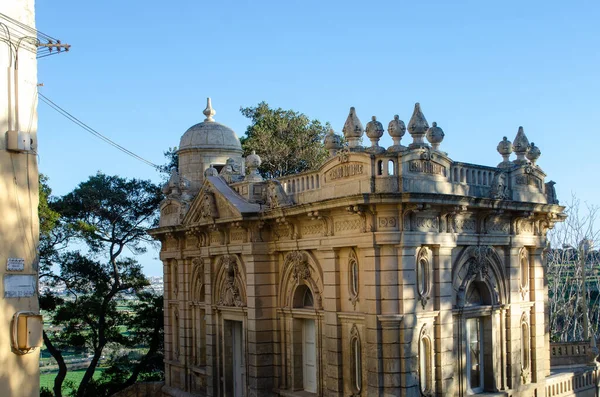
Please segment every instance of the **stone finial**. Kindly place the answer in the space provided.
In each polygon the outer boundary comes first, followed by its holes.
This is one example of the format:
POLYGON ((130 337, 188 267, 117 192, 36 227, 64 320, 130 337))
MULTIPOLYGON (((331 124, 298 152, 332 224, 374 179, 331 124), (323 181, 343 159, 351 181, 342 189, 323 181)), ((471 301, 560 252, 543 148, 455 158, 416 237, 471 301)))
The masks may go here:
POLYGON ((399 119, 399 115, 395 115, 393 120, 389 122, 388 127, 388 134, 392 137, 393 141, 393 146, 389 147, 388 151, 392 152, 396 152, 405 150, 406 148, 402 146, 400 142, 406 131, 406 127, 403 121, 399 119))
POLYGON ((259 174, 258 169, 262 163, 261 158, 255 153, 254 149, 251 154, 245 158, 246 168, 248 168, 249 172, 246 176, 244 180, 252 182, 258 182, 263 181, 263 177, 259 174))
POLYGON ((213 117, 216 113, 216 112, 212 107, 211 100, 210 96, 208 99, 207 97, 207 106, 204 110, 203 113, 207 118, 203 121, 208 122, 214 122, 214 118, 213 117))
POLYGON ((169 198, 174 198, 179 196, 181 192, 180 191, 180 179, 179 174, 175 166, 170 169, 170 175, 169 179, 163 186, 162 190, 165 195, 169 198))
POLYGON ((503 160, 502 162, 498 164, 498 168, 509 168, 513 166, 509 159, 510 156, 513 151, 513 147, 512 142, 508 140, 506 136, 504 136, 502 141, 500 141, 497 147, 498 153, 502 156, 503 160))
POLYGON ((333 129, 330 129, 327 135, 325 136, 324 141, 324 147, 328 150, 331 157, 335 156, 338 150, 342 148, 341 142, 341 138, 339 135, 335 134, 333 129))
POLYGON ((367 123, 366 130, 366 134, 369 138, 371 142, 371 146, 368 150, 369 152, 380 153, 386 150, 378 145, 379 139, 383 136, 384 130, 383 126, 381 122, 377 121, 376 116, 372 116, 371 121, 367 123))
POLYGON ((211 166, 204 171, 204 176, 207 177, 214 177, 219 175, 219 174, 218 170, 211 165, 211 166))
POLYGON ((539 147, 535 146, 534 142, 531 142, 529 149, 526 155, 526 158, 531 161, 532 165, 536 165, 536 162, 541 155, 541 151, 540 151, 539 147))
POLYGON ((513 142, 513 148, 517 158, 514 163, 519 165, 522 164, 527 164, 527 161, 525 157, 526 154, 529 149, 529 142, 525 134, 522 126, 520 126, 517 134, 513 142))
POLYGON ((343 129, 344 136, 348 142, 348 146, 350 150, 359 150, 362 148, 361 143, 361 139, 364 131, 363 126, 356 114, 355 108, 351 106, 349 114, 345 123, 343 129))
POLYGON ((440 127, 438 127, 436 122, 432 122, 432 127, 427 130, 426 137, 432 146, 433 150, 438 150, 441 142, 443 141, 445 135, 443 131, 440 127))
POLYGON ((414 111, 408 125, 408 130, 413 138, 413 143, 409 145, 410 148, 427 147, 429 146, 423 141, 423 139, 429 127, 428 123, 426 119, 421 110, 419 103, 415 103, 414 111))

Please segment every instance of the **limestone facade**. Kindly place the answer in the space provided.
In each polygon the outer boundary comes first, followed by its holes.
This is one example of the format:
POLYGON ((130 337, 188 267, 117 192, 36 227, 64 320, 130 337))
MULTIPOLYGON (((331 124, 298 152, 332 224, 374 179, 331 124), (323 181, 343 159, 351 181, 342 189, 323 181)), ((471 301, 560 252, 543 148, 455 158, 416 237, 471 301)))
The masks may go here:
MULTIPOLYGON (((544 171, 527 156, 527 145, 516 148, 505 138, 497 148, 503 160, 497 168, 454 161, 440 149, 445 132, 435 124, 430 127, 418 104, 407 126, 413 141, 407 146, 400 144, 407 127, 396 115, 387 128, 395 143, 388 149, 378 146, 384 127, 374 116, 364 130, 353 107, 343 128, 348 147, 342 148, 338 136, 329 133, 324 142, 331 156, 319 169, 274 180, 264 180, 255 172, 261 158, 248 156, 243 173, 241 152, 225 153, 229 157, 202 170, 174 171, 165 189, 168 198, 162 203, 160 226, 151 232, 162 243, 161 258, 164 264, 166 384, 162 393, 171 396, 462 396, 487 392, 516 396, 543 396, 550 365, 546 316, 547 292, 543 262, 547 230, 564 217, 552 183, 546 183, 544 171), (372 145, 360 146, 365 129, 372 145), (198 179, 188 182, 183 172, 198 179), (513 148, 518 158, 510 161, 513 148)), ((205 164, 202 147, 197 147, 194 162, 186 158, 187 164, 205 164)), ((519 144, 527 139, 520 129, 519 144)))

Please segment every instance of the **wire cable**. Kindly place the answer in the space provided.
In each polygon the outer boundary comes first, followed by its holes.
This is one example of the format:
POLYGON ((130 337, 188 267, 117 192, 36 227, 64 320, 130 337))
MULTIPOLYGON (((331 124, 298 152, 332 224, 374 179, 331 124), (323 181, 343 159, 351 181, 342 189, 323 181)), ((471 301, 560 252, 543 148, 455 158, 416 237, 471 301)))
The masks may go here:
POLYGON ((81 121, 71 114, 59 106, 44 95, 38 92, 38 95, 41 100, 53 109, 77 125, 93 135, 107 143, 126 154, 156 169, 160 169, 160 166, 157 165, 148 160, 147 160, 122 146, 118 144, 102 134, 81 121))

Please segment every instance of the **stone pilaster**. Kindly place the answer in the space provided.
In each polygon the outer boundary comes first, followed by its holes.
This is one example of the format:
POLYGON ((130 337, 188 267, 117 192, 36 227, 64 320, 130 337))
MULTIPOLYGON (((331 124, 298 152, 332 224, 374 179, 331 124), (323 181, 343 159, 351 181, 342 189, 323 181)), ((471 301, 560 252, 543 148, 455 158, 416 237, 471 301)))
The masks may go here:
POLYGON ((531 374, 532 382, 544 382, 550 370, 550 360, 549 331, 546 324, 546 307, 548 307, 548 291, 547 280, 544 274, 544 267, 542 261, 543 248, 532 248, 530 254, 530 281, 531 299, 534 303, 530 315, 531 355, 531 364, 532 362, 531 374))
POLYGON ((380 273, 379 277, 380 281, 381 319, 384 318, 388 321, 382 322, 381 329, 382 353, 382 367, 384 392, 394 396, 399 393, 401 385, 400 368, 400 331, 397 323, 389 321, 392 317, 400 315, 399 286, 398 256, 396 247, 389 245, 384 245, 379 248, 380 268, 380 273))
POLYGON ((454 343, 453 332, 454 324, 452 312, 453 289, 452 286, 452 247, 440 247, 435 250, 436 260, 434 260, 434 303, 435 307, 440 313, 434 329, 434 336, 435 340, 434 344, 435 370, 434 374, 435 384, 435 394, 438 396, 449 395, 454 395, 455 386, 454 361, 455 359, 453 349, 454 343))
POLYGON ((273 257, 267 253, 266 246, 262 244, 254 243, 252 249, 252 255, 244 255, 243 260, 246 267, 247 295, 247 331, 246 335, 247 357, 247 383, 249 396, 271 396, 276 383, 275 376, 274 347, 273 336, 277 331, 276 318, 277 298, 277 282, 273 257))
POLYGON ((364 307, 365 314, 366 335, 365 339, 366 344, 363 350, 366 354, 366 359, 363 359, 364 366, 363 371, 367 372, 366 395, 378 395, 383 386, 382 349, 382 337, 377 314, 380 313, 380 292, 379 287, 380 273, 379 275, 380 266, 379 249, 376 247, 360 247, 361 258, 358 258, 361 262, 363 270, 361 274, 364 281, 364 294, 365 298, 364 307))
POLYGON ((320 261, 324 274, 323 308, 324 312, 324 333, 322 354, 323 362, 327 363, 325 371, 325 385, 323 393, 324 396, 338 396, 344 393, 343 372, 344 365, 342 351, 342 328, 339 320, 337 314, 341 309, 339 297, 340 295, 340 268, 341 264, 338 252, 332 249, 328 249, 318 251, 320 261))
POLYGON ((507 385, 510 389, 517 390, 522 383, 521 378, 521 317, 523 309, 523 298, 519 292, 520 253, 523 246, 519 246, 517 241, 514 245, 508 248, 508 257, 506 261, 506 270, 509 298, 510 306, 507 311, 506 322, 506 341, 507 377, 507 385))
POLYGON ((416 255, 417 245, 407 245, 400 249, 400 258, 401 306, 401 311, 403 318, 400 328, 400 353, 401 363, 400 367, 401 385, 401 396, 419 396, 420 392, 418 384, 418 346, 415 342, 418 334, 416 313, 418 303, 416 285, 416 255))
POLYGON ((215 310, 213 310, 212 301, 213 291, 212 276, 215 269, 212 268, 211 259, 206 252, 201 256, 204 263, 205 307, 206 329, 206 336, 205 340, 206 346, 206 390, 207 396, 217 395, 219 389, 218 348, 218 337, 217 316, 215 310))

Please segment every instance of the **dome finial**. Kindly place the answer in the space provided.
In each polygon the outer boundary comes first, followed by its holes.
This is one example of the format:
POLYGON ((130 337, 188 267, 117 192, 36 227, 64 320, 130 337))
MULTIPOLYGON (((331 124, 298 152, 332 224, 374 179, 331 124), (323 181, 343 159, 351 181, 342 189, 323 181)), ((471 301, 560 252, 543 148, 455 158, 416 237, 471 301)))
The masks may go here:
POLYGON ((207 118, 203 121, 208 122, 214 122, 214 118, 213 117, 216 113, 216 112, 212 107, 211 100, 210 96, 208 99, 207 97, 207 106, 203 112, 203 113, 207 118))

